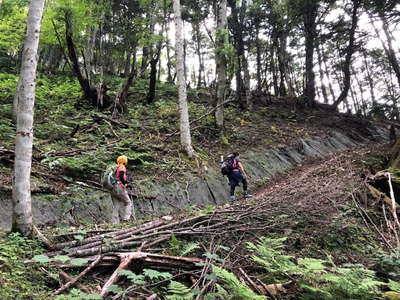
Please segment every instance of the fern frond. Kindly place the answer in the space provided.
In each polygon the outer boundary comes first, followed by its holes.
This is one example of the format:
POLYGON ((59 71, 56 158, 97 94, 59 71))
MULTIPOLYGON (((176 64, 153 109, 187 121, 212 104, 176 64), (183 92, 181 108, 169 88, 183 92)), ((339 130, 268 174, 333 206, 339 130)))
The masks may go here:
POLYGON ((183 284, 179 282, 173 281, 171 281, 168 286, 168 290, 167 291, 169 295, 164 296, 168 300, 192 300, 194 297, 194 295, 190 288, 187 287, 183 284))
POLYGON ((224 269, 214 265, 213 264, 212 269, 214 274, 222 281, 226 284, 226 288, 231 296, 230 299, 234 299, 243 300, 247 299, 258 300, 264 300, 265 298, 264 296, 260 296, 255 293, 249 288, 240 282, 238 278, 232 273, 224 269))
POLYGON ((199 243, 193 242, 191 242, 185 245, 184 246, 180 254, 182 256, 184 256, 190 253, 195 250, 200 248, 200 247, 199 243))

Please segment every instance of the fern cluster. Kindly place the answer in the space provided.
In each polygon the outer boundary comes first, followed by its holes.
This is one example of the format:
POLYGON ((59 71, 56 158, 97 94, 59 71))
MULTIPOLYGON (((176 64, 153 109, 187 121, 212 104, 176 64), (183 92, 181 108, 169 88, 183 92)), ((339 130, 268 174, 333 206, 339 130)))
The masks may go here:
POLYGON ((379 287, 386 283, 377 280, 375 272, 364 268, 362 265, 349 265, 342 267, 337 267, 331 259, 326 260, 310 258, 301 258, 296 261, 294 256, 285 255, 283 251, 285 238, 275 238, 262 237, 257 244, 252 243, 248 243, 248 248, 255 252, 251 258, 263 267, 266 271, 271 282, 267 283, 274 283, 288 275, 295 276, 300 285, 303 290, 302 299, 324 299, 328 300, 361 299, 359 300, 374 299, 379 293, 379 287))

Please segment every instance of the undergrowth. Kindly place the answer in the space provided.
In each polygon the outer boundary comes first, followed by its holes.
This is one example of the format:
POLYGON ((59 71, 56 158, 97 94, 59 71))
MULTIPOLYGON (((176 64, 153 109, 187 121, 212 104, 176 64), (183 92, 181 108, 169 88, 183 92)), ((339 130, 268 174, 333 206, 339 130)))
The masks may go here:
POLYGON ((23 237, 17 233, 12 233, 5 237, 0 237, 0 299, 5 300, 45 299, 49 291, 47 284, 48 277, 41 271, 37 265, 25 264, 24 260, 29 259, 33 256, 42 252, 43 250, 37 240, 31 240, 23 237))

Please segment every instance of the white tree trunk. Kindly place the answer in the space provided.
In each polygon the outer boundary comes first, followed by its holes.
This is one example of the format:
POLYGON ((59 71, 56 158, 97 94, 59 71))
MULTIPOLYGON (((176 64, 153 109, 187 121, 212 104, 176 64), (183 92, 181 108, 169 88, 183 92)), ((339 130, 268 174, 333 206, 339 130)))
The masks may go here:
POLYGON ((193 157, 194 151, 192 147, 191 140, 189 117, 188 108, 186 87, 184 65, 184 61, 183 36, 182 38, 183 28, 181 16, 180 0, 173 0, 174 17, 175 25, 175 31, 176 65, 177 78, 178 92, 179 101, 180 123, 180 134, 181 144, 184 149, 189 157, 193 157))
POLYGON ((218 8, 217 30, 216 45, 216 59, 217 93, 216 109, 215 114, 216 124, 218 128, 223 128, 224 124, 224 109, 223 104, 225 100, 226 86, 226 58, 223 50, 227 35, 226 29, 227 25, 227 0, 219 1, 218 8))
POLYGON ((30 180, 32 151, 33 135, 33 112, 35 96, 36 75, 37 63, 37 53, 39 41, 40 28, 44 4, 44 0, 31 0, 29 8, 26 37, 23 51, 19 83, 17 93, 17 125, 15 145, 15 156, 13 186, 13 204, 12 225, 13 231, 20 231, 23 235, 27 236, 31 235, 32 229, 32 220, 31 199, 30 180))

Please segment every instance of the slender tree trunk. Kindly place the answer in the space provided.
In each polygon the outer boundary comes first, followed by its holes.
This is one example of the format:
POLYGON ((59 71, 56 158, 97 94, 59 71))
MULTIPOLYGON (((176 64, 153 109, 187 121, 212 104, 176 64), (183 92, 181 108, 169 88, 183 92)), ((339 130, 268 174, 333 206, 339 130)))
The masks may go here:
POLYGON ((391 35, 387 21, 382 11, 379 12, 379 13, 381 21, 382 21, 382 28, 385 34, 387 41, 387 47, 385 47, 385 51, 387 54, 389 61, 392 66, 393 70, 394 71, 400 88, 400 66, 398 61, 396 57, 396 54, 393 48, 391 35))
POLYGON ((345 60, 343 68, 344 77, 344 81, 343 83, 344 87, 342 91, 337 100, 332 104, 333 108, 337 108, 338 104, 340 103, 347 97, 350 86, 351 72, 350 73, 351 60, 352 56, 355 51, 355 34, 358 22, 358 9, 361 3, 361 0, 353 0, 352 22, 349 34, 349 43, 346 52, 345 60))
POLYGON ((66 41, 68 49, 68 53, 70 60, 72 63, 73 70, 81 86, 85 99, 90 100, 93 105, 97 104, 97 94, 96 89, 92 88, 89 83, 88 79, 84 77, 79 66, 78 58, 73 40, 72 30, 70 22, 71 22, 70 17, 68 13, 65 14, 66 36, 66 41))
MULTIPOLYGON (((358 98, 352 86, 350 86, 350 92, 352 100, 355 110, 356 113, 362 115, 363 113, 362 108, 358 100, 358 98)), ((348 108, 348 99, 346 99, 346 102, 348 108)))
POLYGON ((149 52, 149 48, 146 46, 142 48, 142 59, 140 72, 140 76, 143 80, 144 79, 147 77, 146 71, 148 64, 149 52))
POLYGON ((194 157, 194 152, 191 140, 189 117, 188 108, 186 88, 185 74, 184 70, 183 27, 181 16, 181 11, 180 0, 173 0, 173 4, 175 27, 175 41, 176 63, 177 78, 178 88, 179 106, 180 120, 180 130, 181 144, 184 149, 189 157, 194 157))
POLYGON ((322 66, 322 60, 321 53, 319 45, 317 45, 317 53, 319 69, 320 80, 322 95, 323 95, 324 103, 328 105, 329 101, 326 89, 324 82, 325 78, 322 66))
POLYGON ((352 65, 351 70, 351 71, 354 75, 355 80, 356 78, 356 83, 357 83, 360 94, 360 98, 363 112, 364 112, 364 115, 366 115, 365 112, 366 107, 365 103, 364 92, 361 81, 360 80, 358 76, 356 71, 352 65))
POLYGON ((367 80, 369 85, 371 97, 373 108, 377 104, 375 95, 374 90, 374 85, 373 78, 372 78, 369 66, 367 59, 367 57, 365 51, 363 53, 364 63, 367 74, 367 80))
POLYGON ((149 92, 147 98, 147 103, 150 104, 154 102, 156 92, 157 76, 157 65, 160 59, 162 44, 163 43, 159 42, 156 49, 156 53, 154 55, 151 59, 150 64, 150 75, 149 88, 149 92))
POLYGON ((250 74, 248 64, 248 60, 246 56, 244 54, 243 59, 243 63, 242 61, 244 76, 244 81, 246 100, 246 105, 247 109, 251 111, 253 107, 252 99, 251 95, 250 78, 250 74))
MULTIPOLYGON (((95 45, 97 34, 99 30, 99 26, 95 26, 95 27, 91 29, 91 33, 87 40, 87 44, 85 52, 86 61, 88 73, 88 77, 89 83, 93 83, 92 80, 92 76, 95 72, 94 67, 94 63, 93 62, 95 45)), ((104 12, 102 12, 100 19, 102 23, 103 22, 104 14, 104 12)))
POLYGON ((127 47, 126 56, 126 58, 124 68, 124 76, 130 76, 127 74, 130 74, 132 58, 132 54, 129 48, 131 47, 127 47))
POLYGON ((316 36, 316 20, 318 9, 318 3, 314 0, 309 0, 307 5, 305 6, 305 10, 303 14, 303 19, 305 34, 305 50, 306 54, 305 73, 305 81, 304 97, 305 95, 307 105, 311 107, 315 106, 315 76, 313 68, 314 64, 313 58, 314 54, 314 44, 316 36))
POLYGON ((257 91, 261 91, 262 87, 262 83, 261 72, 262 68, 261 64, 261 47, 259 37, 259 32, 260 26, 259 22, 256 22, 255 26, 256 32, 256 42, 255 40, 256 46, 256 64, 257 64, 256 68, 257 74, 256 72, 257 78, 257 91))
POLYGON ((286 48, 286 33, 280 32, 282 33, 278 36, 276 41, 277 49, 278 65, 280 77, 279 90, 279 95, 282 96, 287 96, 286 81, 287 83, 286 64, 286 59, 287 59, 285 54, 286 48))
POLYGON ((198 57, 198 62, 199 66, 197 80, 197 88, 200 88, 203 84, 202 80, 203 78, 204 69, 204 65, 201 52, 201 39, 200 24, 197 22, 193 22, 192 25, 194 33, 195 45, 196 53, 198 57))
POLYGON ((25 236, 31 236, 33 227, 32 218, 31 195, 30 179, 32 159, 33 131, 33 122, 34 110, 37 62, 37 58, 40 30, 44 4, 44 0, 31 0, 29 8, 27 23, 27 31, 24 46, 20 76, 17 93, 18 108, 17 115, 17 124, 15 146, 14 172, 12 193, 13 201, 12 226, 12 230, 21 232, 25 236))
POLYGON ((244 14, 246 7, 246 0, 242 0, 242 5, 239 11, 236 0, 228 0, 227 2, 231 8, 231 22, 230 24, 233 32, 234 44, 236 52, 237 60, 236 73, 235 71, 236 81, 236 95, 240 108, 245 109, 246 107, 247 94, 244 76, 243 77, 242 72, 246 73, 243 68, 245 67, 243 63, 245 59, 245 54, 243 34, 244 14))
POLYGON ((224 109, 223 104, 225 100, 226 84, 226 57, 223 50, 225 43, 227 40, 227 33, 225 32, 227 27, 227 0, 223 0, 218 2, 218 8, 217 29, 215 41, 216 41, 216 59, 217 93, 217 97, 215 114, 216 124, 223 131, 224 123, 224 109))
POLYGON ((168 9, 167 0, 164 0, 163 5, 163 11, 165 23, 165 40, 167 65, 167 82, 171 83, 173 82, 172 71, 171 72, 172 65, 170 53, 170 43, 169 34, 170 30, 169 29, 170 19, 170 15, 168 11, 168 9))
MULTIPOLYGON (((183 42, 183 62, 184 72, 185 82, 188 82, 187 76, 188 72, 187 67, 187 60, 186 62, 187 56, 187 41, 185 35, 185 31, 182 32, 183 42)), ((184 22, 182 19, 182 26, 184 29, 184 22)), ((190 85, 190 80, 189 83, 190 85)))
POLYGON ((329 91, 331 96, 333 100, 333 102, 336 98, 336 96, 333 88, 332 81, 330 74, 330 72, 328 67, 327 58, 324 49, 322 49, 324 48, 320 49, 322 58, 325 71, 326 79, 327 77, 329 91))
POLYGON ((271 52, 270 65, 270 69, 272 74, 272 78, 274 90, 274 94, 277 96, 279 95, 279 91, 278 78, 276 67, 275 58, 275 50, 273 49, 277 49, 273 46, 271 46, 271 52))

